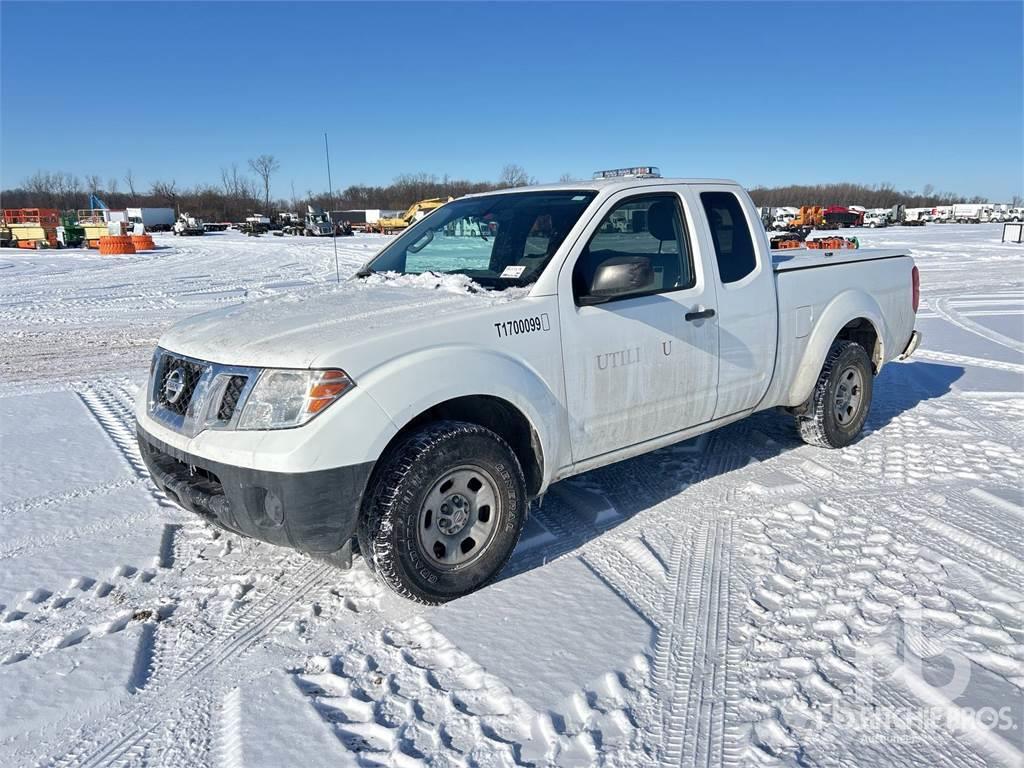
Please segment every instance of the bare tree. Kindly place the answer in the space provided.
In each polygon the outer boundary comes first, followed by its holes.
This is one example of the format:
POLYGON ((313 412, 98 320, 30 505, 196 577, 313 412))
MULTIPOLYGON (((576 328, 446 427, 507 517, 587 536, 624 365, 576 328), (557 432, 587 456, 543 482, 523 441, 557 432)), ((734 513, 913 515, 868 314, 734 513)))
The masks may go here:
POLYGON ((575 177, 569 173, 563 173, 558 180, 562 183, 568 183, 576 181, 575 177))
POLYGON ((526 169, 517 164, 506 164, 502 169, 499 179, 500 184, 505 187, 516 187, 527 186, 536 181, 528 175, 526 169))
POLYGON ((95 174, 90 174, 85 177, 86 190, 92 195, 96 195, 100 191, 102 184, 100 177, 95 174))
POLYGON ((48 172, 38 171, 23 181, 23 188, 32 196, 40 200, 42 204, 48 207, 52 206, 55 190, 55 185, 53 176, 48 172))
POLYGON ((132 169, 128 168, 123 178, 128 187, 132 201, 135 202, 137 197, 135 186, 135 182, 132 169))
POLYGON ((264 190, 264 200, 269 216, 270 196, 270 181, 272 174, 280 169, 280 164, 273 155, 264 154, 257 157, 249 159, 249 164, 251 168, 262 181, 264 190))
POLYGON ((228 197, 234 197, 238 196, 239 180, 238 168, 237 163, 232 163, 231 168, 225 167, 221 167, 221 182, 224 194, 228 197))
POLYGON ((54 181, 55 191, 62 209, 67 209, 75 207, 80 200, 82 195, 79 178, 69 173, 58 173, 53 175, 54 181))
POLYGON ((108 181, 106 190, 111 196, 118 195, 118 179, 115 177, 111 177, 108 181))
POLYGON ((151 189, 152 196, 171 204, 175 209, 176 213, 181 213, 178 210, 178 203, 179 195, 176 186, 176 181, 172 179, 170 182, 158 181, 153 182, 151 189))

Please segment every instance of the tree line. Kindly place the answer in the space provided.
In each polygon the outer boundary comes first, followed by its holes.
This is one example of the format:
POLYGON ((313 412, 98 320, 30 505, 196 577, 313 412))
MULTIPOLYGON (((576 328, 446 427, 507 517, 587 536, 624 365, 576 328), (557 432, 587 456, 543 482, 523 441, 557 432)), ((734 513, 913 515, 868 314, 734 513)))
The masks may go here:
MULTIPOLYGON (((19 186, 0 191, 0 208, 54 208, 65 210, 89 208, 90 195, 96 195, 112 210, 130 207, 170 207, 212 221, 241 221, 255 212, 270 215, 278 211, 304 212, 306 204, 328 210, 365 209, 403 210, 420 199, 452 197, 538 183, 520 164, 505 164, 495 181, 475 181, 425 173, 399 175, 388 185, 352 185, 333 193, 306 191, 304 195, 273 199, 271 195, 273 177, 281 166, 272 154, 249 159, 246 170, 235 163, 220 169, 220 182, 181 187, 174 179, 158 179, 143 186, 130 168, 122 176, 105 179, 95 174, 81 178, 71 173, 40 171, 22 181, 19 186)), ((983 197, 969 198, 936 190, 928 184, 922 191, 898 190, 887 184, 874 186, 847 183, 756 187, 749 191, 758 206, 841 205, 857 204, 872 208, 902 204, 913 208, 965 202, 987 202, 983 197)), ((570 182, 574 180, 570 174, 563 174, 559 181, 570 182)), ((1020 198, 1016 196, 1012 204, 1020 206, 1020 198)))
POLYGON ((333 194, 309 190, 303 195, 271 199, 271 181, 281 165, 271 154, 248 160, 248 173, 236 163, 220 168, 220 182, 200 184, 190 187, 179 186, 175 179, 158 179, 143 187, 129 168, 122 177, 79 176, 64 172, 38 171, 16 187, 0 190, 0 208, 53 208, 71 210, 88 208, 92 194, 112 209, 135 207, 172 207, 178 212, 187 212, 208 221, 240 221, 257 212, 269 215, 279 211, 304 212, 306 205, 332 210, 369 209, 403 210, 420 199, 458 197, 468 194, 537 183, 521 166, 509 164, 502 169, 497 181, 474 181, 424 173, 399 175, 388 185, 352 185, 333 194))

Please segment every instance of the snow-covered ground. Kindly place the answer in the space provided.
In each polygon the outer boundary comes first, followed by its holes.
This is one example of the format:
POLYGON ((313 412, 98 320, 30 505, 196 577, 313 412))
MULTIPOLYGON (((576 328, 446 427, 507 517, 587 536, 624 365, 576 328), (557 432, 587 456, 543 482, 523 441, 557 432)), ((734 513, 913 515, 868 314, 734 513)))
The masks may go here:
MULTIPOLYGON (((802 445, 785 415, 764 413, 712 434, 556 485, 532 514, 521 545, 499 582, 467 598, 435 609, 411 605, 379 587, 360 561, 344 572, 289 551, 216 532, 167 503, 148 481, 133 442, 132 401, 158 335, 173 320, 220 305, 333 280, 334 254, 330 241, 221 234, 186 240, 157 236, 160 251, 129 257, 99 257, 96 252, 0 253, 0 765, 320 766, 325 765, 820 765, 979 766, 1024 764, 1024 506, 1021 495, 1024 406, 1024 246, 1000 245, 998 226, 933 226, 858 232, 865 245, 911 247, 922 270, 924 347, 910 363, 890 365, 879 378, 865 436, 854 447, 832 453, 802 445)), ((349 274, 386 241, 380 236, 339 239, 341 274, 349 274)))

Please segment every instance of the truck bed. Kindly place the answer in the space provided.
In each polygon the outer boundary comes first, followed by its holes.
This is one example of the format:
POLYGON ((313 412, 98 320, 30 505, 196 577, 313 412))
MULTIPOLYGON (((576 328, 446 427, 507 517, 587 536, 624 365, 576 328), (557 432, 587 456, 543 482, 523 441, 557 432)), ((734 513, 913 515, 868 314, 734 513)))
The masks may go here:
POLYGON ((772 251, 773 270, 779 272, 812 268, 839 264, 895 258, 910 255, 905 251, 890 249, 841 249, 835 250, 799 248, 772 251))
POLYGON ((779 335, 776 372, 766 402, 791 406, 799 405, 807 398, 820 370, 818 362, 823 359, 828 347, 844 324, 850 320, 862 318, 872 323, 877 334, 882 358, 876 366, 894 358, 906 347, 914 327, 915 314, 912 304, 912 260, 907 251, 888 249, 842 249, 833 251, 813 249, 789 249, 773 254, 779 319, 779 335), (808 347, 818 347, 810 356, 816 363, 806 366, 808 347))

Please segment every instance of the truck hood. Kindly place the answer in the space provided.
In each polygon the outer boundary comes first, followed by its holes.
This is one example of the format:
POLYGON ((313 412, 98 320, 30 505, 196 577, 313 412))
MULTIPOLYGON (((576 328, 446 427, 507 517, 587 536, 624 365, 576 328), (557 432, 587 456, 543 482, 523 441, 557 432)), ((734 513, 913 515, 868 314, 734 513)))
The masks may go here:
POLYGON ((431 324, 453 314, 491 306, 525 295, 525 290, 509 289, 502 292, 483 291, 463 276, 441 276, 427 275, 390 277, 374 275, 368 278, 291 294, 259 299, 194 316, 172 326, 161 338, 159 344, 164 349, 198 359, 229 365, 298 368, 311 367, 317 359, 340 351, 350 344, 431 324))

